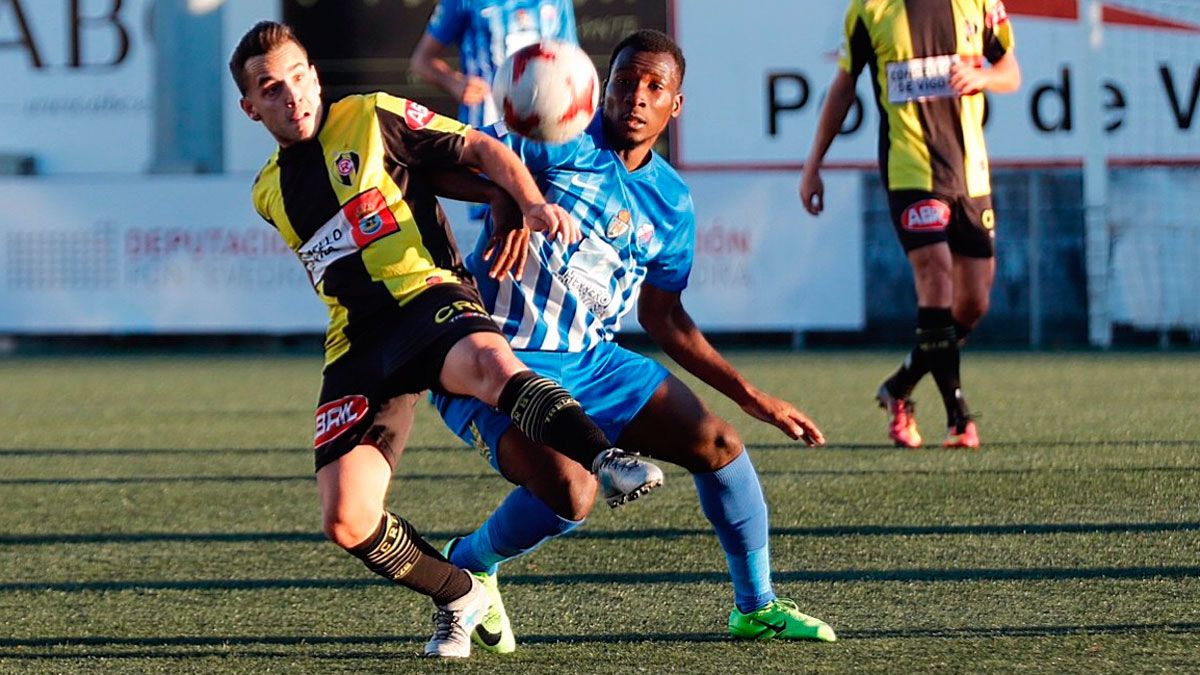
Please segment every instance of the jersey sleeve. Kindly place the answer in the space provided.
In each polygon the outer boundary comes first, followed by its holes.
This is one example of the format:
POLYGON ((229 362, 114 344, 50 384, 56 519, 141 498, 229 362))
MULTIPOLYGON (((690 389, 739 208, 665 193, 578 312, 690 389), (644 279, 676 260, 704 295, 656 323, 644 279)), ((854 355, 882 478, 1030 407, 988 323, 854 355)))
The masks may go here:
POLYGON ((844 23, 843 41, 838 52, 838 65, 841 70, 856 78, 873 57, 873 51, 865 20, 863 0, 851 0, 846 12, 844 23))
POLYGON ((440 0, 435 7, 430 17, 426 31, 441 43, 447 45, 458 45, 467 27, 469 18, 461 0, 440 0))
POLYGON ((381 93, 374 95, 375 109, 385 149, 389 157, 405 166, 431 168, 449 168, 461 164, 465 144, 466 134, 470 127, 461 122, 435 113, 417 102, 381 93))
POLYGON ((647 264, 646 283, 664 291, 677 292, 686 288, 693 262, 695 231, 695 221, 693 201, 689 193, 684 193, 683 198, 683 206, 679 220, 667 231, 660 252, 647 264))
POLYGON ((578 44, 578 36, 573 3, 571 0, 561 0, 559 3, 558 13, 559 21, 558 32, 554 37, 560 40, 576 44, 578 44))
POLYGON ((983 47, 984 55, 990 63, 996 63, 1015 46, 1011 22, 1009 20, 1003 0, 984 0, 984 24, 983 47))
POLYGON ((496 138, 515 152, 531 173, 536 174, 549 168, 565 164, 573 155, 583 135, 564 144, 552 145, 528 139, 508 129, 501 120, 480 130, 496 138))

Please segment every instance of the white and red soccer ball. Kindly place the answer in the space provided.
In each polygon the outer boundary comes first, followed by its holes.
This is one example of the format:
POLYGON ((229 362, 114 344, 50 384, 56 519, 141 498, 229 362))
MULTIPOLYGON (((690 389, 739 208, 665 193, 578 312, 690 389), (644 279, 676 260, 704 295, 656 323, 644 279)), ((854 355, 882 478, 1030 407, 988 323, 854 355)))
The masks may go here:
POLYGON ((577 136, 587 127, 595 112, 599 96, 599 83, 596 69, 585 52, 574 44, 552 40, 545 40, 517 50, 501 66, 492 85, 493 98, 504 121, 510 130, 530 139, 551 143, 563 143, 577 136))

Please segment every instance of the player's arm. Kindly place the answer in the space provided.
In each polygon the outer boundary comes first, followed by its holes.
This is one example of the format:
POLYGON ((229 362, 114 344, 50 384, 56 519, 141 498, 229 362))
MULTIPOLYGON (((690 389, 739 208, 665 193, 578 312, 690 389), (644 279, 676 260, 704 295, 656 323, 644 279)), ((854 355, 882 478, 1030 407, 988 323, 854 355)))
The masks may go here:
POLYGON ((474 105, 484 100, 490 93, 490 87, 486 81, 476 76, 468 76, 452 68, 443 57, 447 46, 427 31, 419 41, 410 59, 410 71, 418 77, 434 84, 465 105, 474 105))
POLYGON ((807 158, 804 162, 800 190, 801 199, 805 209, 812 215, 819 215, 824 208, 823 201, 824 186, 820 173, 820 167, 834 139, 842 126, 855 97, 855 77, 839 67, 822 109, 817 129, 807 158))
POLYGON ((527 255, 530 229, 526 227, 520 208, 508 193, 486 178, 465 168, 432 172, 430 182, 437 196, 463 201, 489 204, 492 223, 492 232, 482 255, 483 260, 490 261, 489 276, 495 279, 500 278, 511 271, 517 280, 521 280, 527 255))
POLYGON ((775 426, 794 439, 802 440, 811 446, 824 444, 824 438, 817 426, 805 415, 788 402, 763 392, 752 385, 715 349, 698 328, 682 304, 679 291, 667 291, 644 283, 638 306, 638 319, 649 335, 666 354, 690 373, 735 402, 749 415, 775 426))
POLYGON ((510 195, 519 208, 526 222, 534 231, 544 231, 549 239, 560 235, 568 243, 577 243, 581 238, 580 226, 566 211, 556 204, 548 204, 527 168, 513 151, 494 138, 470 128, 466 134, 462 156, 463 163, 486 174, 488 178, 510 195))
POLYGON ((979 68, 963 63, 957 63, 952 66, 950 85, 959 95, 971 95, 985 91, 1001 94, 1015 92, 1021 85, 1021 74, 1019 64, 1013 51, 1008 51, 996 62, 988 68, 979 68))

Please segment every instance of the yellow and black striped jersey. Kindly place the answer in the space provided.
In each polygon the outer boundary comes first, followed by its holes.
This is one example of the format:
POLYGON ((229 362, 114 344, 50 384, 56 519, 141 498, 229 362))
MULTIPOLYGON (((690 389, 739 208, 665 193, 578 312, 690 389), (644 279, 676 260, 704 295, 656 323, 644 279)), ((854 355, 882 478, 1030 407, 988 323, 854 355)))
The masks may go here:
POLYGON ((256 179, 252 192, 255 208, 280 234, 305 267, 316 292, 328 308, 329 322, 325 345, 327 365, 346 353, 355 339, 370 332, 373 317, 407 303, 433 284, 468 279, 445 218, 427 178, 427 172, 460 165, 468 126, 436 114, 418 103, 381 93, 350 96, 326 106, 316 138, 276 150, 256 179))
POLYGON ((1002 0, 851 0, 846 16, 844 43, 839 54, 839 67, 856 79, 865 65, 870 68, 875 96, 881 115, 879 147, 880 170, 888 190, 918 190, 975 197, 990 194, 989 167, 982 127, 986 104, 982 93, 960 97, 948 86, 951 65, 962 61, 980 67, 984 58, 995 64, 1013 47, 1013 34, 1002 0))

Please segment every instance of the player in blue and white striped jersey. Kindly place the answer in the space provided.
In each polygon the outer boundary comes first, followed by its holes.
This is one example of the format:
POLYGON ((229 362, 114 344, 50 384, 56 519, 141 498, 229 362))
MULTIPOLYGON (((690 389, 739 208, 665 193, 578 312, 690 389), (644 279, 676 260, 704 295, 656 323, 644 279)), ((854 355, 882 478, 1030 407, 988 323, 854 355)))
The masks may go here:
MULTIPOLYGON (((756 472, 735 429, 709 411, 695 393, 655 361, 616 346, 610 339, 637 300, 637 319, 666 354, 690 372, 739 404, 747 413, 812 446, 825 442, 820 430, 793 405, 755 388, 710 345, 680 302, 691 269, 695 224, 691 195, 681 178, 651 147, 682 109, 683 54, 671 38, 657 31, 639 31, 622 40, 614 50, 601 113, 583 136, 561 146, 548 146, 503 133, 497 135, 524 160, 547 198, 578 218, 583 237, 578 243, 550 242, 523 229, 489 223, 467 265, 480 281, 482 298, 524 364, 570 389, 604 431, 627 447, 682 466, 692 473, 703 511, 717 532, 733 582, 735 606, 728 620, 733 637, 835 640, 834 631, 825 623, 801 613, 793 602, 776 597, 771 583, 767 509, 756 472)), ((493 609, 473 636, 483 648, 503 652, 516 648, 495 581, 498 565, 580 525, 595 501, 596 480, 547 448, 539 448, 495 410, 466 398, 433 397, 449 428, 477 447, 506 478, 518 486, 478 530, 449 544, 447 555, 456 564, 475 573, 493 594, 493 609)), ((512 214, 494 210, 493 219, 512 223, 512 214)))
POLYGON ((489 88, 496 72, 507 57, 520 48, 544 39, 555 39, 577 44, 576 26, 572 0, 439 0, 432 13, 427 28, 412 55, 411 68, 414 73, 438 86, 460 102, 460 120, 478 128, 499 120, 489 88), (454 71, 442 56, 449 46, 457 46, 461 71, 454 71))

